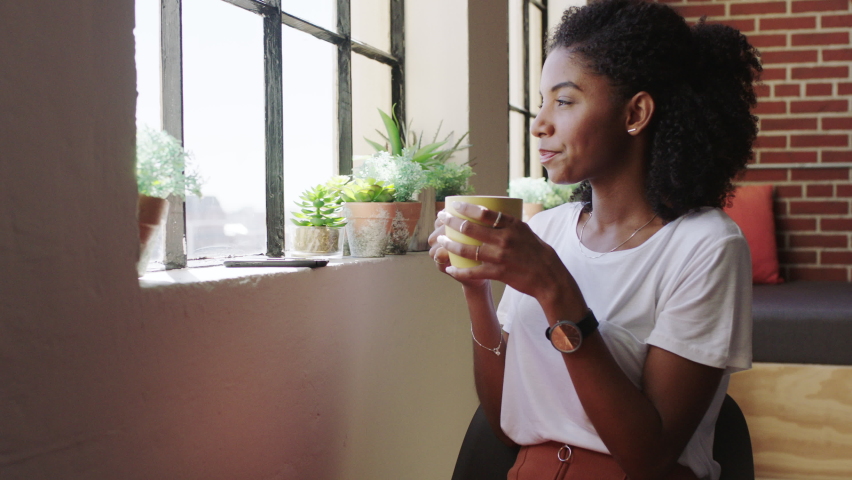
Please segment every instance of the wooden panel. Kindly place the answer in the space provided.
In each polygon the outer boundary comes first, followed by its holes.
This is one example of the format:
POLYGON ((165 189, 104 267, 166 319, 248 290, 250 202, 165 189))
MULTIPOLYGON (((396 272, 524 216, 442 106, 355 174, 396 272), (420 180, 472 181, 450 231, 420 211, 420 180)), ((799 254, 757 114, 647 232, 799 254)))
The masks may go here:
POLYGON ((839 366, 757 363, 752 370, 732 375, 728 392, 738 403, 746 416, 753 446, 757 479, 782 479, 835 480, 852 478, 852 366, 839 366))

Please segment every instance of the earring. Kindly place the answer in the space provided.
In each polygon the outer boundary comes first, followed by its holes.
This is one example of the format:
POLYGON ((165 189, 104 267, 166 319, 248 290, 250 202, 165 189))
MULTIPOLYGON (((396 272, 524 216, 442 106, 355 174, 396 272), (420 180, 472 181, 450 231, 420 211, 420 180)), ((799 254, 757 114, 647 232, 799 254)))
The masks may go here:
POLYGON ((633 128, 631 129, 630 129, 626 132, 631 133, 637 130, 637 128, 633 128))

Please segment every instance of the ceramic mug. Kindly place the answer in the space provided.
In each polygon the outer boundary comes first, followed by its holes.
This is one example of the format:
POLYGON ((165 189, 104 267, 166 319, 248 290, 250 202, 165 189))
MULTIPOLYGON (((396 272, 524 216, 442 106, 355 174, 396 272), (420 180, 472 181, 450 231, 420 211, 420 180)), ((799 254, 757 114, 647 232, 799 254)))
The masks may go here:
MULTIPOLYGON (((523 209, 523 200, 519 198, 514 198, 502 196, 489 196, 470 195, 466 196, 450 196, 446 197, 446 205, 445 210, 454 216, 482 225, 487 224, 475 220, 460 214, 452 207, 453 202, 463 202, 482 206, 493 211, 501 212, 505 215, 510 215, 516 218, 521 218, 523 209)), ((482 245, 482 242, 467 236, 449 227, 446 227, 446 234, 451 240, 468 245, 482 245)), ((453 266, 459 268, 471 268, 482 264, 482 262, 458 256, 449 252, 450 261, 453 266)))

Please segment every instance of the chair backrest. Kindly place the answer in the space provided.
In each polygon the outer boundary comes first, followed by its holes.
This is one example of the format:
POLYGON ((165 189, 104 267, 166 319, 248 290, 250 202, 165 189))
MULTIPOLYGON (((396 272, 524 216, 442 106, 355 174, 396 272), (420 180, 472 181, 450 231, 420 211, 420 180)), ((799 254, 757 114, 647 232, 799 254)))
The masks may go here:
MULTIPOLYGON (((508 447, 495 435, 488 422, 483 409, 480 405, 475 413, 464 438, 451 480, 505 480, 516 459, 519 448, 508 447)), ((754 466, 750 438, 745 418, 736 402, 731 397, 726 395, 716 424, 713 457, 722 467, 720 480, 754 480, 754 466)))
POLYGON ((721 466, 721 473, 720 480, 754 480, 755 476, 753 455, 749 432, 745 417, 739 407, 730 395, 726 395, 724 400, 716 423, 713 450, 713 457, 721 466))
POLYGON ((494 433, 489 424, 481 404, 477 409, 470 424, 463 441, 451 480, 506 480, 508 472, 514 464, 520 447, 510 447, 503 443, 494 433))

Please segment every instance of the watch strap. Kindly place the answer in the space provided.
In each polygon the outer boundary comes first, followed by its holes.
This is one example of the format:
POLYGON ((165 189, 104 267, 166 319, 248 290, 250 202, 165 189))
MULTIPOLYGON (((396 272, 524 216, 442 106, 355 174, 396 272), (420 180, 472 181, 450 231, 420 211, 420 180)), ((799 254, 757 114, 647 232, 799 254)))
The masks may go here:
POLYGON ((581 332, 583 339, 587 338, 599 327, 599 323, 591 309, 589 309, 582 319, 576 324, 581 332))
POLYGON ((599 323, 591 309, 589 309, 582 319, 576 323, 564 320, 560 321, 553 325, 548 327, 545 332, 547 340, 551 340, 551 332, 557 325, 565 323, 574 323, 578 328, 583 339, 587 338, 599 327, 599 323))

